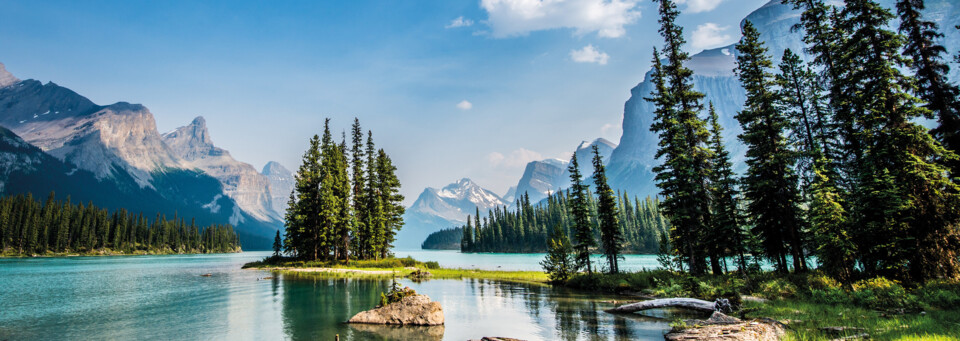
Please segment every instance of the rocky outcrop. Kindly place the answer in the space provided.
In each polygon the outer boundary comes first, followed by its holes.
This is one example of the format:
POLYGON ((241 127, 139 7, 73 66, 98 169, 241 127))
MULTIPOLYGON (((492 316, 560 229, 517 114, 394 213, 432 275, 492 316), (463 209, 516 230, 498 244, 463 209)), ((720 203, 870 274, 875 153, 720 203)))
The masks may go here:
POLYGON ((402 298, 399 302, 395 302, 382 307, 358 313, 347 321, 350 323, 396 325, 433 326, 444 324, 444 316, 442 308, 438 302, 432 302, 428 296, 424 295, 413 295, 402 298))
POLYGON ((778 341, 785 333, 784 325, 771 319, 757 319, 749 321, 742 321, 719 312, 714 312, 708 320, 695 320, 685 321, 686 325, 694 327, 684 328, 677 327, 664 336, 665 340, 671 341, 690 340, 713 340, 736 341, 778 341))
POLYGON ((186 167, 199 169, 220 181, 223 186, 224 193, 236 202, 243 211, 262 221, 278 220, 281 216, 274 210, 270 189, 270 181, 249 164, 238 161, 231 156, 229 152, 214 145, 210 137, 204 117, 197 117, 188 125, 162 135, 163 140, 174 154, 183 159, 186 167))
POLYGON ((20 82, 20 80, 15 77, 10 73, 6 71, 4 63, 0 63, 0 88, 6 87, 20 82))

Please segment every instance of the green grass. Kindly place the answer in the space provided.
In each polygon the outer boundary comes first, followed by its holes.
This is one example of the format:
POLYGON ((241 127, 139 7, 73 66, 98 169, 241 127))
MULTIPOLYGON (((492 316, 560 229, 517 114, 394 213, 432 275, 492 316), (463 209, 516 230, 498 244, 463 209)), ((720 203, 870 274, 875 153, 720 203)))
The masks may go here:
POLYGON ((848 305, 837 305, 812 302, 795 299, 773 300, 763 303, 746 302, 744 307, 749 310, 756 309, 748 313, 746 317, 767 317, 787 322, 791 332, 787 334, 787 340, 829 340, 845 335, 832 335, 824 332, 819 328, 842 326, 846 327, 863 328, 863 332, 852 332, 847 335, 866 332, 872 340, 960 340, 960 311, 955 309, 947 310, 936 309, 926 310, 923 314, 917 313, 895 314, 848 305))
POLYGON ((381 272, 386 270, 392 273, 336 272, 306 272, 286 270, 278 270, 286 275, 297 276, 307 278, 356 278, 387 279, 395 277, 406 277, 416 269, 422 269, 431 273, 430 279, 481 279, 533 283, 545 283, 549 280, 545 273, 538 271, 497 271, 466 269, 448 269, 440 268, 437 262, 419 262, 410 257, 404 258, 390 258, 378 260, 355 260, 348 263, 340 261, 310 261, 306 262, 280 257, 269 257, 264 260, 245 264, 243 268, 273 269, 280 268, 326 268, 381 272))

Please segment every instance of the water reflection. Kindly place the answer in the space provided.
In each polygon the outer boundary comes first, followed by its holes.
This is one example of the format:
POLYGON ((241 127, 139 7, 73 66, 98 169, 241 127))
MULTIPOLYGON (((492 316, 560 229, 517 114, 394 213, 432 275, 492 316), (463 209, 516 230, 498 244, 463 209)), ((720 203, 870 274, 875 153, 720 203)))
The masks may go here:
POLYGON ((256 270, 239 270, 242 263, 263 257, 258 254, 225 255, 117 257, 54 259, 0 260, 0 340, 97 339, 252 339, 333 340, 336 334, 343 340, 469 340, 491 335, 531 340, 661 340, 676 312, 666 310, 650 312, 648 317, 637 315, 613 315, 602 312, 613 300, 624 301, 624 297, 604 297, 542 285, 498 282, 485 280, 433 280, 417 283, 403 279, 401 283, 429 296, 443 306, 446 322, 444 327, 423 328, 348 325, 343 322, 358 312, 372 308, 379 302, 380 293, 389 289, 390 280, 330 278, 319 276, 275 274, 256 270), (211 277, 199 276, 211 272, 211 277))

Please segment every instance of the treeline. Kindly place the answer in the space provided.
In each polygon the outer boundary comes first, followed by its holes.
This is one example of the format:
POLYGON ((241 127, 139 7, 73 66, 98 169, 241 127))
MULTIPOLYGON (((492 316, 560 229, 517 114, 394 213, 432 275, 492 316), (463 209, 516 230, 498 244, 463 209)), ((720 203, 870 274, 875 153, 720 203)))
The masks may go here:
POLYGON ((669 254, 677 265, 695 275, 724 272, 723 260, 732 257, 745 267, 745 254, 758 254, 770 260, 780 272, 808 270, 807 257, 816 256, 820 269, 842 281, 878 276, 913 282, 960 276, 958 221, 960 217, 960 187, 956 184, 960 169, 957 154, 960 143, 960 90, 947 79, 948 66, 937 25, 922 16, 923 0, 898 0, 899 31, 887 28, 898 16, 872 0, 847 0, 842 4, 821 0, 787 0, 803 12, 797 30, 802 33, 811 62, 806 64, 793 51, 785 50, 778 67, 751 22, 742 24, 743 39, 736 45, 738 52, 736 73, 747 93, 744 109, 735 116, 744 130, 739 138, 746 146, 747 173, 740 179, 731 170, 713 107, 704 108, 703 94, 693 90, 693 72, 684 65, 690 58, 684 47, 683 29, 674 22, 679 12, 673 0, 658 0, 663 48, 653 53, 655 91, 646 99, 657 106, 651 130, 660 134, 658 156, 664 163, 655 169, 665 214, 671 221, 669 254), (936 118, 939 124, 932 132, 916 123, 919 118, 936 118))
POLYGON ((291 195, 286 215, 286 232, 283 244, 284 251, 289 255, 308 260, 327 259, 380 259, 388 256, 397 232, 403 225, 403 196, 399 194, 400 184, 392 161, 383 149, 376 149, 372 137, 372 132, 367 131, 366 144, 358 119, 353 120, 351 145, 347 144, 345 133, 339 144, 333 140, 327 118, 322 137, 315 135, 303 157, 303 162, 296 174, 296 187, 291 195))
MULTIPOLYGON (((462 237, 461 244, 461 252, 497 252, 514 253, 547 252, 551 232, 555 226, 568 235, 574 234, 569 190, 557 192, 547 198, 545 204, 532 205, 529 200, 529 196, 525 194, 516 202, 517 208, 513 213, 505 207, 492 209, 484 219, 476 219, 477 215, 468 218, 468 224, 460 228, 462 237)), ((645 254, 653 254, 658 252, 660 235, 665 234, 669 226, 668 222, 659 212, 659 200, 647 197, 644 201, 637 198, 631 198, 626 194, 617 193, 617 206, 620 207, 618 219, 620 223, 618 227, 623 237, 623 249, 624 253, 645 254)), ((587 205, 590 226, 598 226, 597 201, 594 196, 588 195, 587 205)), ((594 239, 600 239, 600 231, 595 227, 590 229, 594 239)))
POLYGON ((83 254, 104 251, 110 253, 212 253, 237 252, 241 249, 238 238, 231 225, 216 225, 200 228, 192 221, 188 224, 179 216, 169 220, 159 214, 151 221, 141 213, 135 214, 122 209, 110 213, 91 204, 71 204, 69 197, 64 201, 58 201, 52 191, 45 203, 35 199, 31 194, 4 197, 0 199, 0 253, 20 255, 43 255, 49 253, 83 254))
POLYGON ((463 229, 458 227, 454 227, 440 230, 432 233, 422 242, 421 247, 423 249, 450 250, 460 250, 462 241, 463 229))

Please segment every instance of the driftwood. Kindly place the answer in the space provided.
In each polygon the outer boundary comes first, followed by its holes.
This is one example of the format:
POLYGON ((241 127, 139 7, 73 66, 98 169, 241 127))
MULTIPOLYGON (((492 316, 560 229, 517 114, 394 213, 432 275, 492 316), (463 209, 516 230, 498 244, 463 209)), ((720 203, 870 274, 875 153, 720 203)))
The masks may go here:
POLYGON ((605 311, 609 313, 630 313, 644 310, 671 307, 683 308, 707 312, 712 312, 716 310, 715 302, 711 302, 703 300, 690 298, 668 298, 664 299, 657 299, 622 305, 605 311))

